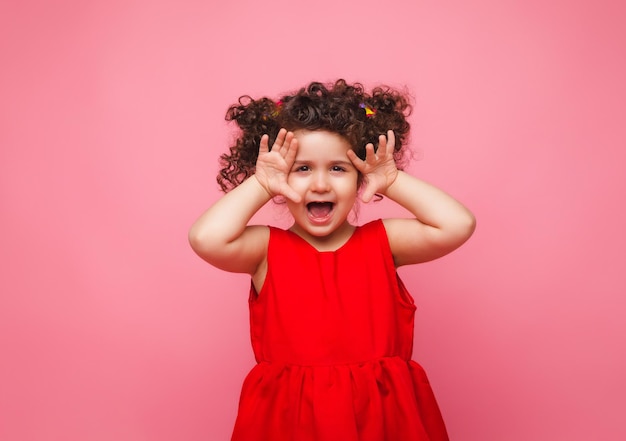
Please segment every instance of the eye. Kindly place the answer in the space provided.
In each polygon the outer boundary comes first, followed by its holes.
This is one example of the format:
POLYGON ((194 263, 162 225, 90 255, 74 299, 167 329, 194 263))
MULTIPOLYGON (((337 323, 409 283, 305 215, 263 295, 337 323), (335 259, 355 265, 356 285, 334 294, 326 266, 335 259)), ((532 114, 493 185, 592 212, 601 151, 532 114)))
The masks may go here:
POLYGON ((296 168, 295 171, 301 172, 305 172, 310 171, 310 167, 306 165, 301 165, 296 168))
POLYGON ((331 170, 334 172, 341 172, 346 171, 344 167, 336 165, 331 168, 331 170))

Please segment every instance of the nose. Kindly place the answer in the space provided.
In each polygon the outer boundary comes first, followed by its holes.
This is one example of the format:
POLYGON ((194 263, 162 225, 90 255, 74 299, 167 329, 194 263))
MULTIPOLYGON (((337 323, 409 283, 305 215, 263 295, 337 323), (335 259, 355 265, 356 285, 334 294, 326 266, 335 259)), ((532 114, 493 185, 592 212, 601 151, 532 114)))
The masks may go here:
POLYGON ((311 189, 315 192, 321 193, 326 192, 330 190, 330 186, 328 174, 321 170, 314 173, 312 178, 311 189))

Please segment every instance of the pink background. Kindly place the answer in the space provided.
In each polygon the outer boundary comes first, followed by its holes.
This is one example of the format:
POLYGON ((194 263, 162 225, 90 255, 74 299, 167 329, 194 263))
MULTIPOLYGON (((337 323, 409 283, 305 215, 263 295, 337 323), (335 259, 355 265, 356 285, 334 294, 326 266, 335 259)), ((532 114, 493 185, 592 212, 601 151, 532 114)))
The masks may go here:
MULTIPOLYGON (((313 80, 346 79, 408 87, 415 97, 412 143, 418 157, 410 171, 450 191, 475 212, 479 228, 466 246, 439 261, 400 270, 418 303, 415 356, 428 370, 454 441, 626 440, 626 319, 625 199, 626 123, 625 10, 619 1, 463 1, 231 1, 217 2, 185 0, 8 1, 0 5, 0 250, 0 439, 10 441, 84 440, 149 441, 229 439, 241 383, 253 362, 247 327, 247 278, 214 270, 193 254, 186 240, 187 228, 218 194, 214 180, 218 158, 233 133, 223 120, 226 108, 242 93, 275 95, 313 80)), ((360 222, 402 211, 384 202, 362 208, 360 222)), ((257 220, 284 225, 289 221, 280 208, 266 207, 257 220)))

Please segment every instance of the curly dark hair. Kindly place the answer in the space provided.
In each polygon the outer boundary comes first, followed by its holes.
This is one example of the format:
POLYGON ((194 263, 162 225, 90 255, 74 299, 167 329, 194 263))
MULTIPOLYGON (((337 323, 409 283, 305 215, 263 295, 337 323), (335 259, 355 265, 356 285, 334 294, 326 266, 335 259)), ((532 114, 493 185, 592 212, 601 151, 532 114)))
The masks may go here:
POLYGON ((403 168, 410 126, 407 119, 413 109, 406 94, 386 86, 379 86, 372 89, 371 93, 367 93, 361 83, 348 84, 343 78, 333 83, 312 82, 296 92, 285 95, 276 100, 265 97, 256 100, 247 95, 241 96, 237 102, 228 109, 225 119, 229 121, 235 121, 241 130, 229 152, 220 156, 221 169, 217 178, 218 184, 224 192, 234 188, 254 173, 261 138, 263 134, 268 134, 271 147, 281 127, 291 131, 300 130, 323 130, 341 135, 349 142, 355 152, 363 160, 365 156, 365 147, 368 142, 377 146, 379 136, 392 129, 396 137, 394 157, 399 168, 403 168))

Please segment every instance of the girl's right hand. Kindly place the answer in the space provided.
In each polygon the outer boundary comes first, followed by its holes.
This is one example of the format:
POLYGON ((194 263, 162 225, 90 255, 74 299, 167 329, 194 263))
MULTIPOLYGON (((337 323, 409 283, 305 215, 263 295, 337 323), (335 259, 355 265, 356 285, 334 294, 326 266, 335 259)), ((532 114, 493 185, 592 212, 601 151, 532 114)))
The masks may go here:
POLYGON ((260 143, 259 153, 256 164, 256 170, 254 175, 263 188, 269 193, 271 197, 281 195, 297 203, 301 201, 301 197, 286 181, 295 160, 297 149, 297 140, 293 133, 281 128, 271 150, 269 148, 269 136, 266 134, 262 136, 260 143))

